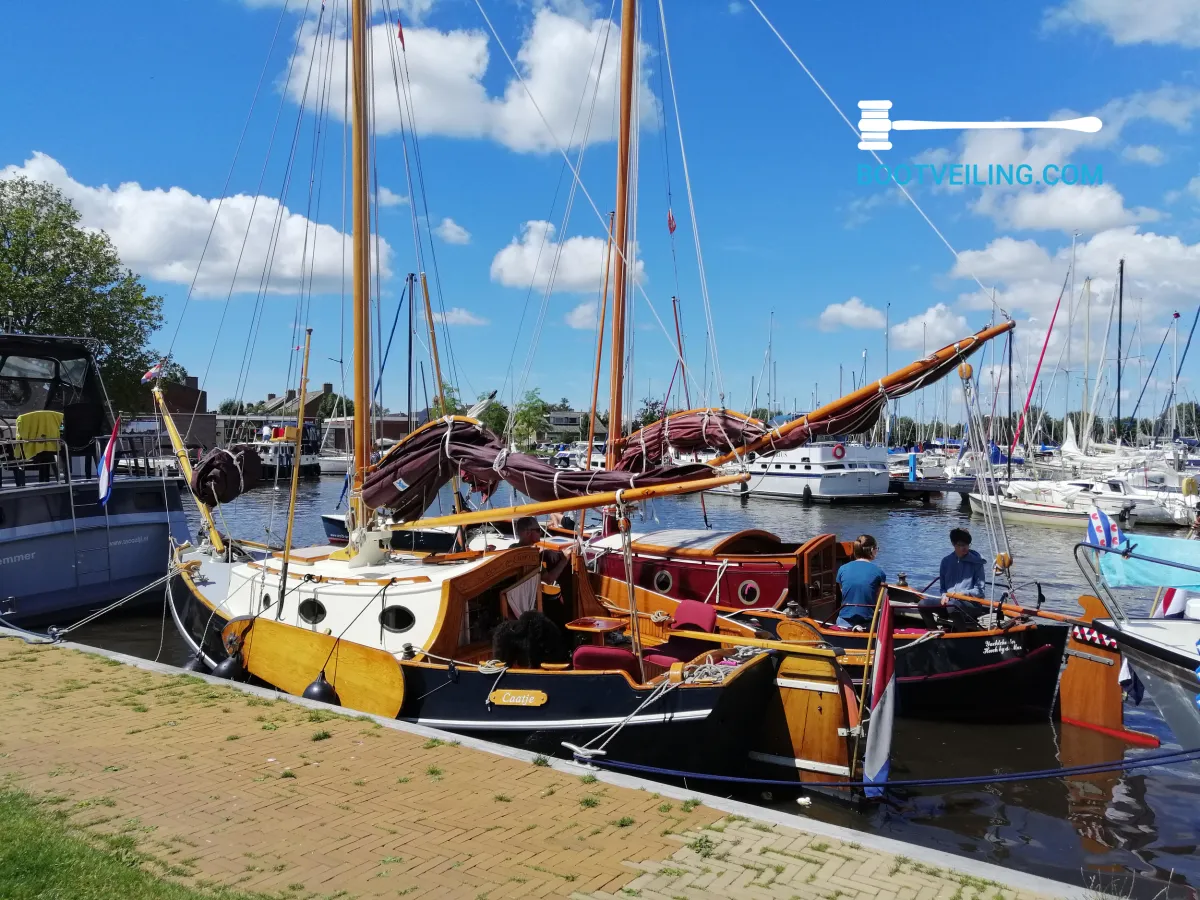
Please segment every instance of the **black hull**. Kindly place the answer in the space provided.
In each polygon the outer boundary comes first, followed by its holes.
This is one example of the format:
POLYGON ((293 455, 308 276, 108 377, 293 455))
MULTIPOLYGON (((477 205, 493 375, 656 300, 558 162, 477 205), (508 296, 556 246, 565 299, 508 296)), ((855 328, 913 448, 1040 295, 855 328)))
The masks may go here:
MULTIPOLYGON (((958 721, 1009 720, 1045 716, 1052 708, 1069 631, 1068 626, 1041 623, 1008 632, 939 638, 916 643, 917 638, 898 637, 896 641, 897 713, 904 717, 958 721)), ((824 637, 835 646, 849 650, 865 650, 867 643, 866 633, 824 632, 824 637)), ((774 634, 778 619, 759 614, 757 626, 774 634)), ((862 667, 846 666, 857 687, 862 685, 862 667)), ((754 616, 734 617, 743 621, 754 616)))
POLYGON ((634 713, 634 718, 605 745, 607 759, 712 774, 740 773, 746 768, 748 752, 761 726, 778 663, 773 655, 748 664, 725 685, 679 687, 639 710, 651 689, 634 687, 623 674, 608 672, 507 672, 501 677, 461 668, 451 677, 443 667, 404 665, 406 700, 398 718, 543 754, 570 758, 571 752, 563 743, 582 746, 634 713), (544 705, 533 707, 489 704, 488 697, 498 691, 542 691, 548 696, 544 705))

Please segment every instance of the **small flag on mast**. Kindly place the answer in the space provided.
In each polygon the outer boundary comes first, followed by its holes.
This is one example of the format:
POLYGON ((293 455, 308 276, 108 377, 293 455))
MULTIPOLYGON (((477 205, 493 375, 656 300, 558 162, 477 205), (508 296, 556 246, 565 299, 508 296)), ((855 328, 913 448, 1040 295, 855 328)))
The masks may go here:
POLYGON ((161 360, 153 366, 142 376, 141 381, 142 385, 148 383, 161 377, 164 361, 161 360))
POLYGON ((118 415, 112 433, 99 462, 98 473, 99 506, 105 506, 111 494, 118 432, 120 419, 118 415))
POLYGON ((677 225, 676 221, 673 215, 673 212, 669 207, 668 212, 667 221, 669 232, 672 236, 675 233, 677 225))
POLYGON ((401 22, 399 16, 397 20, 398 38, 402 48, 406 53, 405 38, 401 22))

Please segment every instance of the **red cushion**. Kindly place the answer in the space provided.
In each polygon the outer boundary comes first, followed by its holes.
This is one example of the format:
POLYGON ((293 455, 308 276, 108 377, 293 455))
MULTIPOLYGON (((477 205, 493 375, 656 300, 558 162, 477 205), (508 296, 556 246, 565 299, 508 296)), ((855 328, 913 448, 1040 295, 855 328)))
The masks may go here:
POLYGON ((681 600, 674 614, 674 629, 685 629, 696 630, 710 633, 714 632, 717 619, 717 611, 715 607, 693 600, 681 600))
POLYGON ((622 648, 581 645, 573 652, 572 665, 575 670, 625 670, 636 682, 639 678, 637 659, 633 653, 622 648))
POLYGON ((651 653, 644 657, 646 662, 667 668, 676 663, 683 661, 674 657, 656 653, 651 653))

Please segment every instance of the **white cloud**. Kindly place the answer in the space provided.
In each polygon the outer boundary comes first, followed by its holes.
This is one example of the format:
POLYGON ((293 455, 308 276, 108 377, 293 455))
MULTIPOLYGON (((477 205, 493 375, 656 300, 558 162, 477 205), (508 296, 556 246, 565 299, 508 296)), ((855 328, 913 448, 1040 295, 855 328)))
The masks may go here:
POLYGON ((1041 191, 1026 190, 1014 192, 985 190, 971 207, 975 212, 989 216, 1002 226, 1023 230, 1059 230, 1069 233, 1076 231, 1089 233, 1132 223, 1153 221, 1161 217, 1157 211, 1144 207, 1128 209, 1121 194, 1109 184, 1091 186, 1058 184, 1041 191))
POLYGON ((745 9, 745 5, 739 0, 730 0, 728 7, 729 13, 735 15, 740 14, 745 9))
POLYGON ((1121 157, 1128 161, 1154 166, 1161 165, 1166 159, 1165 155, 1159 147, 1152 145, 1133 145, 1125 147, 1121 157))
POLYGON ((852 296, 848 301, 828 305, 821 313, 818 320, 818 326, 821 331, 830 332, 844 328, 853 329, 883 329, 886 324, 884 313, 878 309, 867 305, 858 296, 852 296))
POLYGON ((393 207, 402 205, 406 205, 410 202, 408 197, 394 192, 384 186, 378 187, 378 202, 381 207, 393 207))
POLYGON ((1104 30, 1114 43, 1119 45, 1143 43, 1160 44, 1178 44, 1191 47, 1200 46, 1200 6, 1193 0, 1069 0, 1061 6, 1047 11, 1045 22, 1048 27, 1094 26, 1104 30))
POLYGON ((1200 200, 1200 176, 1196 176, 1189 180, 1189 181, 1185 187, 1185 191, 1197 200, 1200 200))
MULTIPOLYGON (((497 54, 502 74, 490 70, 489 36, 482 30, 441 31, 423 27, 405 28, 406 60, 411 78, 417 132, 461 138, 491 138, 518 152, 549 152, 559 144, 580 142, 584 121, 578 116, 581 100, 590 108, 595 91, 595 116, 588 136, 591 143, 616 139, 614 110, 618 92, 619 27, 609 19, 578 18, 580 10, 570 6, 571 16, 542 5, 514 56, 525 85, 510 73, 502 54, 497 54), (493 82, 503 77, 504 91, 492 96, 483 82, 493 82), (553 137, 530 99, 530 92, 548 123, 553 137), (599 49, 607 43, 603 66, 599 49)), ((392 55, 399 52, 394 23, 380 23, 371 28, 373 79, 377 87, 375 126, 380 134, 397 133, 404 123, 393 82, 392 55)), ((304 89, 311 57, 327 60, 329 33, 324 27, 319 37, 310 23, 302 31, 299 54, 285 88, 293 100, 315 107, 318 92, 304 89)), ((335 34, 329 95, 332 114, 342 116, 347 42, 344 36, 335 34)), ((643 124, 652 128, 658 117, 657 100, 646 86, 640 99, 643 124)), ((652 51, 642 44, 643 66, 652 51)), ((643 74, 642 85, 651 83, 648 67, 643 74)))
POLYGON ((447 325, 478 326, 488 325, 489 321, 461 307, 453 307, 444 314, 437 312, 433 313, 436 322, 447 325))
POLYGON ((464 245, 470 243, 471 235, 467 230, 449 217, 445 217, 438 226, 433 228, 433 232, 446 243, 460 245, 464 245))
MULTIPOLYGON (((544 290, 553 282, 555 291, 580 293, 600 290, 602 280, 606 240, 600 237, 574 236, 560 243, 555 240, 556 230, 552 223, 541 219, 525 222, 520 235, 495 255, 490 268, 491 280, 509 287, 527 288, 531 285, 539 290, 544 290)), ((644 277, 644 263, 635 256, 636 271, 639 281, 644 277)))
MULTIPOLYGON (((0 168, 0 180, 23 176, 53 184, 77 207, 84 227, 107 232, 126 266, 149 279, 189 285, 195 274, 219 201, 195 195, 179 187, 145 189, 135 182, 124 182, 116 188, 87 186, 71 178, 63 165, 48 155, 37 151, 23 165, 0 168)), ((280 222, 268 289, 269 293, 296 293, 312 268, 313 288, 317 293, 340 291, 343 268, 343 240, 347 258, 350 254, 349 238, 330 225, 318 224, 287 209, 270 197, 239 194, 225 198, 196 282, 198 294, 225 295, 237 269, 236 292, 258 292, 265 262, 270 254, 276 216, 280 222)), ((390 276, 391 247, 380 238, 383 277, 390 276)))
POLYGON ((897 348, 933 351, 960 338, 969 333, 965 317, 957 314, 944 304, 940 303, 922 312, 891 328, 890 342, 897 348))
POLYGON ((568 312, 564 318, 565 323, 572 328, 582 330, 590 330, 595 329, 598 323, 598 303, 594 300, 588 300, 581 303, 568 312))

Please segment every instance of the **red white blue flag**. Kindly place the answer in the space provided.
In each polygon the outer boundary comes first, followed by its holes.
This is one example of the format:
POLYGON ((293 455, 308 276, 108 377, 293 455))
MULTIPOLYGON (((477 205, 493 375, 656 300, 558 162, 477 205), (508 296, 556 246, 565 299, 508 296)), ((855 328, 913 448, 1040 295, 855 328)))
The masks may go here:
POLYGON ((1197 595, 1187 590, 1172 587, 1165 589, 1160 603, 1155 605, 1151 613, 1151 618, 1180 618, 1184 616, 1188 600, 1197 595))
POLYGON ((163 361, 159 361, 144 374, 141 379, 141 383, 145 384, 157 379, 160 377, 163 367, 163 361))
POLYGON ((98 476, 99 488, 99 505, 105 506, 111 494, 119 425, 119 415, 114 424, 112 433, 99 462, 98 476))
MULTIPOLYGON (((870 683, 869 707, 870 711, 864 765, 864 781, 880 785, 887 784, 890 765, 890 753, 896 697, 895 660, 893 636, 893 622, 886 587, 880 590, 880 609, 877 617, 874 661, 870 683)), ((866 797, 879 797, 883 795, 884 787, 866 787, 866 797)))

